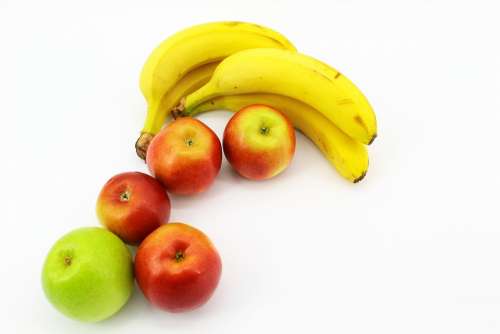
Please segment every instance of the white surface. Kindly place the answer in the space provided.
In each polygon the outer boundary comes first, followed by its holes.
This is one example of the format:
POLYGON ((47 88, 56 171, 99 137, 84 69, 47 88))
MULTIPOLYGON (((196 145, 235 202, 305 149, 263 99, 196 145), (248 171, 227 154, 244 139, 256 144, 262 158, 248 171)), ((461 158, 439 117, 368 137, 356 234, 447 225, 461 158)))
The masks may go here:
MULTIPOLYGON (((497 333, 500 329, 500 251, 499 186, 500 62, 498 9, 494 2, 475 1, 473 6, 465 6, 466 1, 415 1, 412 5, 398 1, 199 1, 163 1, 130 3, 126 1, 83 1, 77 6, 69 2, 0 0, 0 119, 2 150, 1 174, 2 244, 0 322, 3 333, 458 333, 497 333), (174 315, 151 309, 138 289, 121 313, 100 324, 83 324, 64 318, 45 301, 40 282, 41 265, 50 246, 64 233, 80 226, 98 225, 94 212, 95 197, 105 181, 116 173, 132 170, 146 171, 146 167, 135 155, 133 147, 145 114, 145 102, 137 86, 141 67, 152 48, 168 35, 191 24, 224 19, 254 21, 275 28, 290 38, 300 50, 333 64, 362 88, 376 109, 379 122, 379 137, 370 149, 371 165, 366 179, 356 186, 343 181, 311 143, 299 135, 296 156, 289 170, 269 182, 248 182, 234 175, 225 161, 215 185, 206 194, 191 198, 173 197, 172 219, 187 222, 208 233, 223 257, 223 277, 215 296, 205 307, 187 314, 174 315)), ((220 135, 230 114, 221 112, 200 117, 220 135)))

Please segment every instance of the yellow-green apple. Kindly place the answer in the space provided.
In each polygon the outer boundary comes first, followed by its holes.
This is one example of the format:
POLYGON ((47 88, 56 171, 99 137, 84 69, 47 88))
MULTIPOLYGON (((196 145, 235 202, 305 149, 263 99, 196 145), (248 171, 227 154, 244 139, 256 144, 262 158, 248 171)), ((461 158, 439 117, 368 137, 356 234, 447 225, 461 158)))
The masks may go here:
POLYGON ((97 215, 101 223, 127 243, 133 245, 138 244, 148 235, 162 224, 168 222, 171 207, 169 198, 163 186, 154 178, 146 174, 138 172, 128 172, 119 174, 111 178, 104 186, 99 194, 96 206, 97 215))
POLYGON ((169 124, 156 135, 148 147, 146 159, 149 168, 156 178, 162 182, 169 192, 184 195, 199 193, 206 190, 213 182, 221 167, 222 153, 221 144, 217 136, 210 128, 200 121, 189 117, 177 119, 169 124))
POLYGON ((260 180, 272 178, 282 172, 290 163, 295 151, 295 134, 293 126, 284 114, 266 105, 251 105, 240 110, 232 117, 225 128, 223 142, 224 154, 231 165, 239 174, 249 179, 260 180))
POLYGON ((54 244, 47 256, 42 270, 42 283, 45 294, 54 307, 66 316, 82 321, 95 322, 108 318, 117 312, 128 301, 133 289, 133 267, 131 254, 125 244, 114 234, 102 228, 92 227, 76 229, 65 235, 54 244))
POLYGON ((135 273, 138 284, 147 299, 154 305, 162 309, 172 312, 182 312, 201 306, 210 298, 218 284, 221 273, 221 260, 217 251, 214 246, 205 234, 191 226, 180 223, 169 223, 157 229, 144 240, 139 247, 135 259, 135 273))

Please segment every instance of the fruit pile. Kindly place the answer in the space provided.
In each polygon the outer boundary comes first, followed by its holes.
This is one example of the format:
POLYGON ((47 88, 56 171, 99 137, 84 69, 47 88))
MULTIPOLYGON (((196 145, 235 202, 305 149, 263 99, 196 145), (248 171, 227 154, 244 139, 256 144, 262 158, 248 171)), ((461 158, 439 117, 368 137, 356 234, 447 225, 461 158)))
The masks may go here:
POLYGON ((46 258, 42 274, 43 288, 48 299, 62 314, 84 321, 100 321, 116 313, 128 300, 133 290, 134 276, 145 297, 154 305, 170 312, 182 312, 201 306, 211 297, 219 282, 222 266, 219 254, 207 236, 188 224, 169 222, 171 205, 168 193, 180 195, 191 195, 205 191, 214 181, 220 170, 223 152, 230 165, 242 176, 254 180, 269 179, 281 173, 290 163, 295 151, 295 128, 311 139, 344 178, 355 183, 365 178, 368 165, 368 153, 365 145, 373 142, 377 132, 376 117, 368 101, 355 85, 343 75, 323 62, 297 52, 294 46, 282 35, 265 27, 243 22, 218 22, 198 25, 174 34, 153 51, 146 63, 141 74, 140 87, 148 103, 147 115, 141 135, 136 143, 136 153, 146 161, 153 176, 137 172, 122 173, 111 178, 104 186, 99 195, 96 208, 98 219, 105 228, 80 228, 69 233, 57 241, 46 258), (225 127, 222 144, 212 129, 191 116, 220 108, 236 112, 225 127), (134 261, 126 244, 139 245, 134 261), (171 114, 173 120, 163 126, 171 114))

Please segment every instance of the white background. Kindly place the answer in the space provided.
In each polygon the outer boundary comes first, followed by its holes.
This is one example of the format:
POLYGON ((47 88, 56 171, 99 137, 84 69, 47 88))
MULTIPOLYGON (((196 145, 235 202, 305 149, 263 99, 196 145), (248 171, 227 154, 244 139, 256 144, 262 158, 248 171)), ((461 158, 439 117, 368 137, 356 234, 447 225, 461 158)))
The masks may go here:
MULTIPOLYGON (((0 0, 0 66, 1 202, 0 325, 3 333, 496 333, 500 328, 500 232, 499 205, 500 69, 499 10, 493 1, 256 1, 94 1, 70 2, 0 0), (213 298, 201 310, 174 315, 151 308, 137 288, 129 303, 115 317, 98 324, 79 323, 61 316, 45 299, 40 284, 41 265, 49 248, 62 234, 81 226, 98 225, 93 208, 103 182, 116 173, 133 170, 146 171, 146 166, 136 157, 133 146, 141 128, 146 106, 138 87, 139 72, 150 51, 167 36, 191 24, 224 19, 252 21, 272 27, 286 35, 303 52, 327 61, 353 80, 364 91, 378 113, 379 137, 370 148, 370 168, 366 179, 356 186, 343 180, 309 141, 300 135, 294 161, 285 173, 267 182, 248 182, 236 176, 225 161, 213 188, 200 196, 187 198, 172 197, 172 219, 192 224, 206 232, 220 251, 223 261, 223 278, 213 298)), ((221 135, 230 113, 220 112, 205 115, 200 118, 221 135)))

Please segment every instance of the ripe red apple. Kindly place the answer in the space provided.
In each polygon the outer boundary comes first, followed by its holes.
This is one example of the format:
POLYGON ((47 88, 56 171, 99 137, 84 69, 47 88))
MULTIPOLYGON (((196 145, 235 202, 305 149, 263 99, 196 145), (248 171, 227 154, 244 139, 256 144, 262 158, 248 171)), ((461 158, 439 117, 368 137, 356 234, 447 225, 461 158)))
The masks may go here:
POLYGON ((290 163, 295 151, 295 134, 293 126, 284 114, 266 105, 251 105, 240 110, 232 117, 225 128, 223 142, 224 154, 231 165, 239 174, 249 179, 260 180, 272 178, 282 172, 290 163))
POLYGON ((209 299, 217 286, 221 275, 221 262, 218 252, 205 234, 191 226, 180 223, 169 223, 156 230, 145 239, 138 248, 135 259, 135 273, 138 284, 147 299, 154 305, 162 309, 172 312, 182 312, 201 306, 209 299))
POLYGON ((169 124, 152 139, 147 152, 146 160, 150 170, 161 183, 171 192, 183 195, 199 193, 207 189, 213 182, 221 167, 222 153, 221 144, 216 134, 207 126, 200 121, 189 117, 177 119, 169 124))
POLYGON ((169 198, 163 186, 154 178, 146 174, 138 172, 128 172, 114 176, 105 184, 100 193, 97 202, 96 209, 97 215, 101 223, 111 231, 117 235, 125 242, 132 245, 138 244, 148 235, 153 231, 169 220, 171 206, 169 198))

